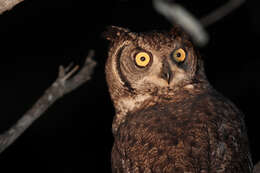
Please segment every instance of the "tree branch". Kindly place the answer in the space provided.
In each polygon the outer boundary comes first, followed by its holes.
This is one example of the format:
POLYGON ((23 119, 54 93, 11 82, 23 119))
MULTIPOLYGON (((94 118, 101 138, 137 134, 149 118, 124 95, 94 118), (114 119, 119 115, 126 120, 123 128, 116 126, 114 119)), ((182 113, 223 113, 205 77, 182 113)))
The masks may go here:
POLYGON ((155 9, 161 14, 167 18, 171 23, 176 23, 180 25, 187 33, 189 33, 194 42, 199 46, 203 46, 206 45, 209 39, 208 35, 204 28, 205 27, 210 25, 216 22, 236 9, 242 4, 246 1, 244 0, 231 0, 227 3, 209 14, 201 19, 200 20, 195 17, 188 11, 183 8, 183 7, 176 3, 171 3, 167 2, 164 0, 153 0, 153 4, 155 9))
POLYGON ((11 10, 14 6, 23 1, 25 0, 0 0, 0 14, 1 14, 6 11, 9 10, 11 10))
POLYGON ((67 69, 60 65, 58 77, 54 83, 50 86, 40 98, 32 107, 32 108, 25 113, 11 128, 4 133, 0 135, 0 154, 17 139, 33 122, 37 119, 57 100, 66 94, 72 91, 80 86, 84 83, 91 79, 91 76, 96 65, 96 62, 92 59, 94 55, 94 51, 92 49, 89 53, 85 61, 84 65, 77 74, 74 73, 78 70, 79 66, 76 66, 70 70, 71 64, 67 69), (75 74, 75 76, 71 76, 75 74))
POLYGON ((197 19, 190 13, 181 6, 176 3, 170 3, 166 2, 163 0, 153 0, 154 6, 157 11, 164 16, 172 23, 176 23, 181 26, 187 32, 188 32, 195 43, 200 46, 204 46, 208 41, 208 35, 206 31, 205 31, 203 27, 197 19))
POLYGON ((216 22, 230 13, 236 9, 240 6, 246 1, 244 0, 230 0, 229 2, 222 6, 218 8, 217 9, 206 16, 202 18, 200 20, 203 26, 204 25, 206 27, 216 22))

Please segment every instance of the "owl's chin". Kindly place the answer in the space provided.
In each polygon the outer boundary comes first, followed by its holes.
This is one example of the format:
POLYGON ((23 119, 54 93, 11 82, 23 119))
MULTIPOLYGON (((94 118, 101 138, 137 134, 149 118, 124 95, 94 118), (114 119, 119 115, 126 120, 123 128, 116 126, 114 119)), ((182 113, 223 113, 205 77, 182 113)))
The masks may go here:
POLYGON ((152 96, 158 97, 169 98, 173 97, 175 93, 176 89, 174 87, 170 86, 165 86, 167 87, 162 87, 158 88, 156 87, 152 89, 150 89, 145 93, 149 93, 152 96))
POLYGON ((174 97, 180 92, 186 91, 190 91, 194 90, 194 85, 192 84, 188 84, 181 87, 175 86, 170 86, 162 87, 158 89, 158 88, 151 89, 146 93, 148 93, 152 96, 159 97, 163 99, 168 99, 166 100, 170 99, 174 97))

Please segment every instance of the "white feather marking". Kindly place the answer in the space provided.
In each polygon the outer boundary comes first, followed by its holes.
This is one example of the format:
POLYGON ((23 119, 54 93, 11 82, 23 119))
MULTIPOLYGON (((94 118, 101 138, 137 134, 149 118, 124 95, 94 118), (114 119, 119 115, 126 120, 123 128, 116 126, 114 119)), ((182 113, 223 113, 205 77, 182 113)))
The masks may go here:
POLYGON ((191 84, 187 84, 189 85, 184 86, 184 88, 190 90, 194 89, 194 86, 191 84))
POLYGON ((136 108, 140 107, 142 103, 146 100, 151 97, 150 95, 146 94, 144 95, 138 95, 132 98, 133 97, 128 97, 122 98, 119 100, 118 105, 121 109, 122 110, 131 111, 136 108))
POLYGON ((113 130, 114 132, 117 131, 118 125, 125 121, 125 117, 127 113, 133 111, 131 110, 137 109, 141 106, 143 105, 144 101, 145 101, 150 98, 151 98, 151 95, 145 94, 143 95, 138 95, 134 97, 126 97, 119 99, 119 101, 115 103, 115 107, 116 107, 118 113, 116 115, 116 121, 117 122, 113 123, 113 130))

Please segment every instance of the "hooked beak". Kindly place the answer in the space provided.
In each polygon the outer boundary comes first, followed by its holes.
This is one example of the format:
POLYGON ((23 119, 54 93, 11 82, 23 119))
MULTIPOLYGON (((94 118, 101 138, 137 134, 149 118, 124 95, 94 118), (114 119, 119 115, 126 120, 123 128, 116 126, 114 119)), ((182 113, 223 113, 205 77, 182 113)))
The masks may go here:
POLYGON ((168 63, 169 62, 165 62, 163 65, 160 77, 167 81, 167 82, 169 85, 172 80, 173 78, 173 72, 172 72, 168 63))

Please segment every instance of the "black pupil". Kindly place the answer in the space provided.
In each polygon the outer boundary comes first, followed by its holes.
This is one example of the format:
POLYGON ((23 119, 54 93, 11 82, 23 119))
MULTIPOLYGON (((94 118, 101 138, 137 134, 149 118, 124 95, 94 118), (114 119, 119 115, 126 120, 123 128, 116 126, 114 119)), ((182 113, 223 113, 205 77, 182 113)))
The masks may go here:
POLYGON ((140 59, 141 61, 145 61, 146 58, 145 57, 141 57, 140 59))
POLYGON ((178 58, 181 57, 181 53, 178 52, 176 55, 178 58))

